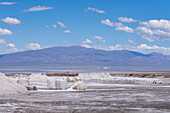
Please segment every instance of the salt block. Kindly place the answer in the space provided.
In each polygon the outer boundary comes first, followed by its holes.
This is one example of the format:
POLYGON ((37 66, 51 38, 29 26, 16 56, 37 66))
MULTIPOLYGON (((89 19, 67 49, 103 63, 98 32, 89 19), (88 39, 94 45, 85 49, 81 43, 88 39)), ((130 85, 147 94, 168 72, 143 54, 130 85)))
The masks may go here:
POLYGON ((67 85, 67 81, 58 79, 56 79, 55 82, 55 86, 57 90, 65 90, 65 89, 67 85))
POLYGON ((50 89, 56 89, 56 85, 55 80, 54 78, 49 78, 51 79, 47 79, 47 88, 50 89))

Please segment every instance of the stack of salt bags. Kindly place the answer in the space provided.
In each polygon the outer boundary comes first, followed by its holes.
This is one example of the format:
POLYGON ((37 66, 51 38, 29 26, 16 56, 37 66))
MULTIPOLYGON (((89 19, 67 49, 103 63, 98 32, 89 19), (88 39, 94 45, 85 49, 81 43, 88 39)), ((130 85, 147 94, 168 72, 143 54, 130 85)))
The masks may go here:
POLYGON ((15 81, 10 79, 7 77, 2 73, 0 73, 0 87, 1 87, 0 91, 0 95, 6 95, 17 94, 22 93, 27 91, 27 89, 23 86, 19 84, 15 81))
POLYGON ((110 74, 111 73, 80 73, 78 77, 78 79, 85 82, 86 83, 112 83, 111 77, 112 78, 110 74))

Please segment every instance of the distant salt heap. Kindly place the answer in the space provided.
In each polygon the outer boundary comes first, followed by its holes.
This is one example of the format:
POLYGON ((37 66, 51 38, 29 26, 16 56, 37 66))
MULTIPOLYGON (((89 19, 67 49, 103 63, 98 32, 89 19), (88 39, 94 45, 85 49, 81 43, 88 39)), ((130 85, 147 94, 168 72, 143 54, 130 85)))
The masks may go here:
POLYGON ((80 73, 78 77, 78 78, 82 79, 80 78, 94 78, 92 79, 96 78, 94 79, 103 78, 111 78, 111 77, 110 73, 80 73))
POLYGON ((108 73, 80 73, 78 77, 76 77, 80 80, 85 82, 86 83, 95 83, 110 84, 117 83, 124 84, 122 83, 129 84, 161 84, 162 82, 162 81, 158 79, 148 78, 142 78, 126 77, 113 77, 108 73))
POLYGON ((159 84, 163 83, 161 80, 153 78, 140 78, 126 77, 114 77, 113 80, 114 78, 114 83, 122 83, 135 84, 135 83, 138 84, 159 84))
POLYGON ((26 88, 20 85, 14 81, 5 76, 3 73, 0 73, 0 95, 6 95, 17 94, 22 92, 26 92, 28 90, 26 88))
POLYGON ((47 80, 48 77, 47 76, 40 73, 33 73, 29 76, 29 80, 47 80))

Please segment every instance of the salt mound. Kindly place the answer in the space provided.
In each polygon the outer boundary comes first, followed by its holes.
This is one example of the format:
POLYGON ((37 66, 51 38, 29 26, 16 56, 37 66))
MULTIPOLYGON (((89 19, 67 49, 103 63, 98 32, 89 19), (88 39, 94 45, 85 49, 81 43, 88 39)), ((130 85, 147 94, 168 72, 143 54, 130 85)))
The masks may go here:
POLYGON ((28 74, 15 74, 15 77, 28 77, 28 74))
POLYGON ((22 92, 26 92, 28 90, 26 88, 20 85, 14 81, 5 76, 3 73, 0 73, 0 95, 6 95, 17 94, 22 92))
POLYGON ((28 87, 29 85, 29 78, 27 77, 19 77, 17 81, 17 83, 23 86, 28 87))
POLYGON ((45 75, 40 74, 42 73, 33 73, 29 76, 29 80, 47 80, 48 77, 45 75))
POLYGON ((110 73, 80 73, 78 77, 79 78, 111 78, 111 77, 110 73))
POLYGON ((82 81, 77 81, 75 82, 74 82, 72 86, 68 89, 66 90, 71 91, 72 91, 76 90, 81 91, 88 89, 87 88, 86 84, 82 81))
POLYGON ((115 82, 120 83, 127 83, 134 84, 132 83, 146 84, 159 84, 164 83, 162 81, 158 79, 148 78, 139 78, 125 77, 114 77, 114 81, 112 82, 117 83, 115 82))

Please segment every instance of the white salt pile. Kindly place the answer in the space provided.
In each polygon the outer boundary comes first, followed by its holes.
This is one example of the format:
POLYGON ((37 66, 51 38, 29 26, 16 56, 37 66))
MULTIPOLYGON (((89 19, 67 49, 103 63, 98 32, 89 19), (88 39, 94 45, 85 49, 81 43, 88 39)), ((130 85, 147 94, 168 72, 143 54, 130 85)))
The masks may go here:
POLYGON ((32 73, 29 77, 29 85, 32 86, 36 86, 38 89, 43 88, 47 88, 47 81, 48 77, 46 75, 39 73, 32 73))
POLYGON ((29 75, 25 74, 15 74, 15 77, 27 77, 29 75))
POLYGON ((163 83, 162 81, 158 79, 148 78, 139 78, 125 77, 113 77, 109 79, 103 78, 81 78, 80 80, 84 81, 86 83, 93 83, 108 84, 118 84, 116 83, 121 84, 159 84, 163 83))
POLYGON ((28 87, 29 85, 29 78, 27 77, 21 77, 17 78, 17 83, 23 86, 28 87))
POLYGON ((138 84, 136 83, 141 84, 159 84, 163 83, 161 80, 153 78, 140 78, 126 77, 113 77, 113 79, 114 81, 112 82, 117 83, 126 83, 133 84, 135 83, 138 84))
POLYGON ((33 73, 29 76, 29 80, 47 80, 48 77, 47 76, 40 73, 33 73))
POLYGON ((112 76, 111 77, 110 73, 80 73, 78 76, 78 78, 111 78, 112 76))
POLYGON ((74 82, 72 86, 68 89, 66 90, 71 91, 75 91, 73 90, 82 91, 87 89, 87 88, 86 84, 82 81, 77 81, 75 82, 74 82))
POLYGON ((28 91, 27 90, 26 88, 20 85, 14 81, 5 76, 3 73, 0 73, 0 95, 7 95, 16 94, 24 92, 28 91))
POLYGON ((130 84, 161 84, 162 82, 161 80, 152 78, 142 78, 126 77, 113 77, 108 73, 80 73, 78 77, 76 77, 80 80, 85 82, 86 83, 97 83, 108 84, 119 83, 123 84, 121 83, 130 84))

